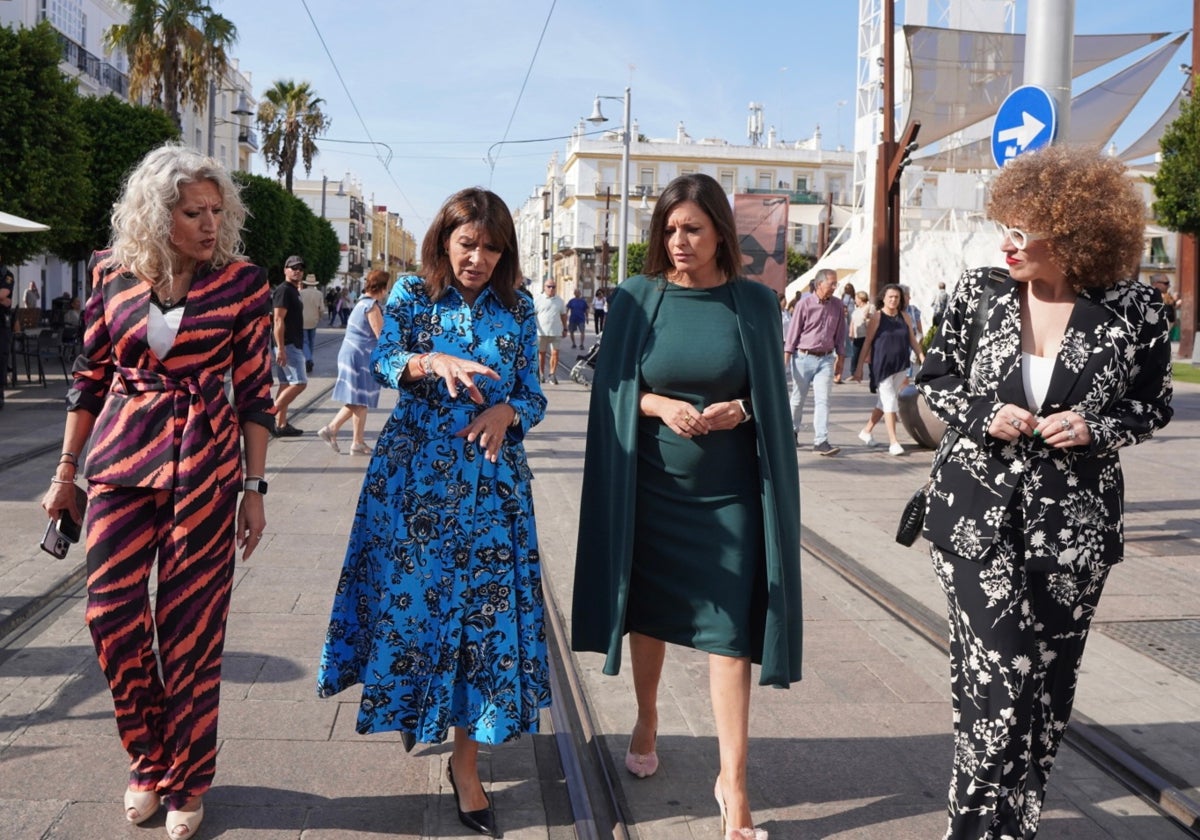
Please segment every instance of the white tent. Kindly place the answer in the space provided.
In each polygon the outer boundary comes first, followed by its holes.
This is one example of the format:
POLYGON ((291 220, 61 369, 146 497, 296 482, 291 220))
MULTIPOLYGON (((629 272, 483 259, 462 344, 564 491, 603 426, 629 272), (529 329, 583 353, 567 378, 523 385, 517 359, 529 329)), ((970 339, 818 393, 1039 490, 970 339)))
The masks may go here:
POLYGON ((40 232, 50 230, 49 226, 0 211, 0 233, 21 233, 40 232))

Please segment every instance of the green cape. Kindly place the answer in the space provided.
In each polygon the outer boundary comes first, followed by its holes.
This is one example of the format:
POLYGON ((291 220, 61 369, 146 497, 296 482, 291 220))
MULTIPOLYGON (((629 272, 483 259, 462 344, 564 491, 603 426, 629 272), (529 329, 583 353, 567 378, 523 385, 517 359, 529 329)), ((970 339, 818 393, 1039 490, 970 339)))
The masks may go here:
MULTIPOLYGON (((619 673, 633 550, 636 454, 641 356, 665 289, 664 280, 636 275, 620 285, 611 298, 591 393, 573 596, 572 650, 606 653, 605 674, 619 673)), ((766 286, 740 278, 731 284, 742 346, 749 363, 751 413, 754 418, 759 459, 768 598, 765 614, 754 616, 752 660, 762 665, 759 684, 785 687, 801 678, 802 617, 799 549, 800 507, 797 465, 783 362, 781 318, 776 295, 766 286)))

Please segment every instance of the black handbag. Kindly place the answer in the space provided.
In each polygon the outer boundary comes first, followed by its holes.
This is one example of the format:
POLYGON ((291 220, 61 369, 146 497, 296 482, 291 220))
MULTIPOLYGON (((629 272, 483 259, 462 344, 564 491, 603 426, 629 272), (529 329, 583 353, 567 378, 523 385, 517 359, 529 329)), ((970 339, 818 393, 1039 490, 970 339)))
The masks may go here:
MULTIPOLYGON (((938 456, 931 465, 930 476, 925 483, 908 501, 902 511, 895 537, 896 542, 907 547, 911 546, 922 532, 928 500, 928 496, 934 475, 948 456, 959 436, 957 430, 947 429, 938 456)), ((978 343, 987 322, 992 292, 992 282, 1001 282, 1007 278, 1007 271, 1000 269, 992 269, 983 285, 979 302, 976 309, 966 354, 964 368, 969 373, 978 343)))
POLYGON ((916 539, 922 531, 928 498, 928 482, 912 496, 903 509, 895 537, 896 542, 907 547, 912 546, 916 539))

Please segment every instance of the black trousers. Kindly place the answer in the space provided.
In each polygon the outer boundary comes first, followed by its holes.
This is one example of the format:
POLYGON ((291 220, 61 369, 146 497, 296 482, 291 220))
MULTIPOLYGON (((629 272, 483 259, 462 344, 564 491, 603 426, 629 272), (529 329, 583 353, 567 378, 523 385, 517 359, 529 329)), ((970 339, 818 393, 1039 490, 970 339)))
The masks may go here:
POLYGON ((1009 526, 985 562, 969 560, 933 546, 931 553, 936 573, 948 599, 954 730, 954 760, 949 792, 947 840, 1000 840, 1003 836, 1028 840, 1036 835, 1048 779, 1072 710, 1080 664, 1088 632, 1110 566, 1100 565, 1081 571, 1027 571, 1023 562, 1023 530, 1009 526))

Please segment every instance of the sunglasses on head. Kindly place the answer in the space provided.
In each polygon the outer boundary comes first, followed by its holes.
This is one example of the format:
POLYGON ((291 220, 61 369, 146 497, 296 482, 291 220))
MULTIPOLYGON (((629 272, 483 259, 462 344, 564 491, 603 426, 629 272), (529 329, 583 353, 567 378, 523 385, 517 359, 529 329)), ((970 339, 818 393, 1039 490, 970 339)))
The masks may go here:
POLYGON ((1019 250, 1024 250, 1029 243, 1047 238, 1047 234, 1033 233, 1027 232, 1019 228, 1001 225, 1002 236, 1007 239, 1019 250))

